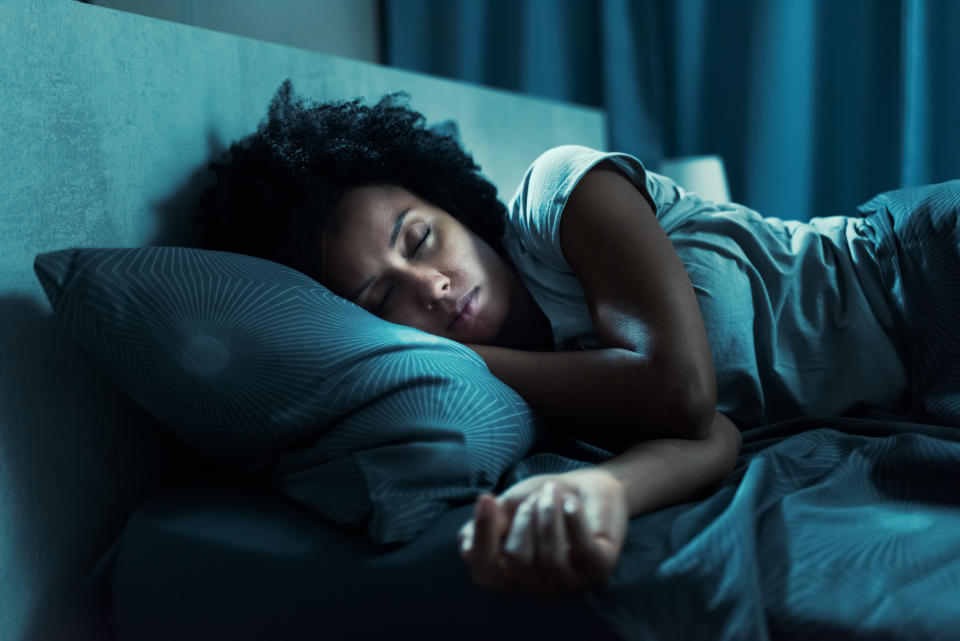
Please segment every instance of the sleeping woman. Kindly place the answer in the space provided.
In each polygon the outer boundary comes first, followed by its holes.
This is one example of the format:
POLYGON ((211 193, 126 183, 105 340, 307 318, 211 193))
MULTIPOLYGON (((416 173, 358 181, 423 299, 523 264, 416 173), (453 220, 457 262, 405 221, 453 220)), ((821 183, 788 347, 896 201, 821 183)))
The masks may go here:
POLYGON ((862 206, 858 216, 816 218, 806 223, 766 218, 741 205, 711 202, 646 169, 634 156, 569 145, 549 149, 532 163, 507 206, 455 138, 424 126, 424 116, 402 104, 402 94, 390 94, 371 107, 358 100, 315 104, 295 97, 285 82, 256 133, 234 143, 213 168, 218 181, 204 194, 196 220, 207 248, 255 255, 291 266, 383 319, 458 341, 478 352, 494 375, 518 392, 551 428, 618 452, 605 463, 576 471, 527 477, 498 496, 478 496, 473 517, 460 531, 460 553, 477 585, 545 597, 573 593, 605 581, 616 565, 631 516, 695 498, 734 468, 741 441, 739 429, 794 417, 886 412, 960 426, 960 291, 960 181, 884 194, 862 206))

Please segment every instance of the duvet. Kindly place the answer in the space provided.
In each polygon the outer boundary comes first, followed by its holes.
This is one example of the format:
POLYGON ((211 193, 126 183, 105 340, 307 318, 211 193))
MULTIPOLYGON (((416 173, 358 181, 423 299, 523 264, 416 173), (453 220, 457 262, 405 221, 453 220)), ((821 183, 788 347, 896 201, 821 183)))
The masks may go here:
POLYGON ((623 639, 876 639, 921 640, 960 639, 960 429, 886 420, 831 418, 793 420, 745 432, 739 465, 710 496, 632 519, 620 566, 609 583, 589 597, 597 611, 623 639))

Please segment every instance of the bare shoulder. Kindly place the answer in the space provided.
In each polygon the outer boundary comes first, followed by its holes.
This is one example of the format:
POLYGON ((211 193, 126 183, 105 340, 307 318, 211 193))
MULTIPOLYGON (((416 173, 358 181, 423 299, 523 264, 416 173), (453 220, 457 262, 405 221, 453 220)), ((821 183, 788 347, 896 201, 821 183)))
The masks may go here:
POLYGON ((581 283, 599 341, 603 346, 628 349, 641 355, 677 387, 663 393, 676 396, 681 404, 706 408, 698 414, 712 414, 715 401, 715 385, 712 359, 696 296, 680 258, 659 221, 646 193, 611 162, 605 161, 596 165, 582 177, 565 205, 560 222, 560 244, 567 262, 581 283), (696 399, 689 401, 682 398, 691 394, 696 399))
POLYGON ((579 181, 567 201, 567 208, 575 208, 579 205, 588 204, 599 199, 609 202, 611 198, 621 198, 629 204, 638 205, 646 205, 653 212, 654 205, 645 188, 636 184, 610 159, 605 159, 590 169, 579 181), (637 202, 637 198, 641 199, 642 203, 637 202))

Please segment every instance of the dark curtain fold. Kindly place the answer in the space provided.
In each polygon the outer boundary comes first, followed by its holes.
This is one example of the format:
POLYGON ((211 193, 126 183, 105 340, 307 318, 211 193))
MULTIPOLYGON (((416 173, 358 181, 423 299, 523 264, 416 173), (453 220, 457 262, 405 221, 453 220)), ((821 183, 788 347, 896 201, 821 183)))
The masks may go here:
POLYGON ((716 153, 724 158, 733 198, 768 215, 791 219, 846 213, 878 191, 960 177, 960 0, 381 0, 385 64, 547 98, 602 108, 609 114, 609 148, 635 154, 654 169, 662 158, 716 153))

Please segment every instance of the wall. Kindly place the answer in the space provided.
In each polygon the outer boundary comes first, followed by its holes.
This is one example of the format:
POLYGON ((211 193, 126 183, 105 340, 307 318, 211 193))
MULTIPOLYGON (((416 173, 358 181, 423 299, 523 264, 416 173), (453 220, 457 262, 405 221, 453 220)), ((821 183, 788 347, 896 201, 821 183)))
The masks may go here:
POLYGON ((290 77, 298 93, 318 101, 359 97, 371 100, 400 89, 410 92, 410 107, 422 112, 429 124, 455 118, 466 146, 505 200, 512 195, 524 170, 543 150, 565 142, 605 148, 602 113, 334 56, 67 0, 0 0, 0 169, 0 408, 0 641, 107 641, 109 629, 93 593, 81 590, 81 581, 118 537, 136 507, 155 493, 215 471, 117 388, 54 318, 32 267, 35 254, 71 247, 121 247, 178 244, 190 235, 189 219, 201 190, 212 179, 207 165, 232 141, 254 130, 281 81, 290 77))
POLYGON ((348 58, 377 63, 381 61, 379 34, 379 17, 376 0, 235 0, 92 0, 92 4, 220 31, 314 50, 348 58))

